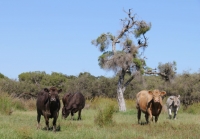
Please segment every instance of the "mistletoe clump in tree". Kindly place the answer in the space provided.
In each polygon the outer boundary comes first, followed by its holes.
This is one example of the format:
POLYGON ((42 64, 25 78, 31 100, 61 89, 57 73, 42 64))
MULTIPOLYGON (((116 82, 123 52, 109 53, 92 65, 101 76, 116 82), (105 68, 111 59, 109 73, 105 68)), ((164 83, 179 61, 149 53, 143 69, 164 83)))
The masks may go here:
POLYGON ((146 71, 147 67, 146 68, 145 58, 142 58, 140 53, 139 52, 140 49, 144 50, 148 45, 148 38, 145 36, 147 32, 151 29, 151 23, 146 23, 146 22, 142 20, 140 21, 135 19, 137 14, 133 15, 130 8, 128 12, 124 11, 127 15, 126 19, 121 19, 123 26, 122 28, 116 36, 110 33, 105 33, 101 34, 98 38, 92 41, 93 45, 97 46, 102 54, 99 58, 98 60, 99 64, 100 67, 106 70, 110 70, 114 71, 119 78, 118 79, 117 92, 117 96, 119 107, 119 111, 126 111, 126 107, 124 98, 123 94, 127 86, 136 76, 144 74, 159 74, 164 76, 162 77, 166 76, 165 73, 161 74, 151 70, 151 73, 148 69, 148 72, 146 71), (125 81, 125 75, 130 75, 129 79, 125 81), (113 46, 112 47, 111 51, 108 51, 109 46, 113 46), (120 44, 121 47, 115 47, 120 44), (117 48, 122 48, 118 50, 117 49, 117 48), (133 41, 136 40, 135 42, 133 41))

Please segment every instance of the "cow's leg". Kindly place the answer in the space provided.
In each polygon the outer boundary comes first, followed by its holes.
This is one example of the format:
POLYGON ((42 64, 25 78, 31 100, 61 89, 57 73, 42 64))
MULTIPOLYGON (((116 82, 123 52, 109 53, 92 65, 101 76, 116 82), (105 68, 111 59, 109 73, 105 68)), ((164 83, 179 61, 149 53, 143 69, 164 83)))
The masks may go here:
POLYGON ((57 117, 54 117, 53 120, 53 131, 56 132, 56 125, 57 117))
POLYGON ((145 119, 148 120, 148 122, 149 122, 148 118, 149 119, 150 116, 150 121, 154 121, 153 120, 153 118, 152 113, 150 109, 150 108, 147 109, 148 117, 145 119))
POLYGON ((158 121, 158 117, 160 116, 155 116, 155 123, 158 121))
POLYGON ((81 108, 78 112, 78 120, 81 120, 81 113, 82 109, 81 108))
POLYGON ((138 117, 138 124, 140 124, 141 115, 141 111, 138 107, 137 119, 138 117))
POLYGON ((150 123, 149 122, 149 114, 146 112, 145 114, 146 124, 150 123))
POLYGON ((162 106, 161 106, 159 111, 158 112, 156 117, 155 115, 155 124, 157 122, 160 114, 162 110, 162 106))
POLYGON ((49 130, 49 120, 48 117, 45 121, 47 130, 49 130))
POLYGON ((49 118, 45 115, 44 115, 46 126, 47 130, 49 130, 49 118))
POLYGON ((57 119, 59 115, 59 112, 55 112, 54 114, 53 121, 53 131, 56 132, 56 125, 57 119))
POLYGON ((172 117, 172 115, 170 107, 168 110, 169 118, 170 120, 172 117))
POLYGON ((40 124, 41 114, 37 114, 37 129, 41 128, 40 127, 40 124))
POLYGON ((71 120, 74 120, 74 113, 72 109, 71 114, 71 120))
POLYGON ((174 113, 174 117, 173 117, 175 121, 176 119, 176 117, 178 109, 179 108, 175 109, 174 113))

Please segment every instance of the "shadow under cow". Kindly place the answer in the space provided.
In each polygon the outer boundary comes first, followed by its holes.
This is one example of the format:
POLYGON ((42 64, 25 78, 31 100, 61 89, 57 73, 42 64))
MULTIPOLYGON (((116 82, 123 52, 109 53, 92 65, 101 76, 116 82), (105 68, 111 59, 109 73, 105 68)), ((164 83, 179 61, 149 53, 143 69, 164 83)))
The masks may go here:
MULTIPOLYGON (((47 129, 47 127, 42 128, 42 130, 47 130, 45 131, 53 131, 53 126, 48 128, 50 129, 48 130, 47 129)), ((61 131, 61 128, 59 124, 57 127, 56 125, 56 131, 61 131)))

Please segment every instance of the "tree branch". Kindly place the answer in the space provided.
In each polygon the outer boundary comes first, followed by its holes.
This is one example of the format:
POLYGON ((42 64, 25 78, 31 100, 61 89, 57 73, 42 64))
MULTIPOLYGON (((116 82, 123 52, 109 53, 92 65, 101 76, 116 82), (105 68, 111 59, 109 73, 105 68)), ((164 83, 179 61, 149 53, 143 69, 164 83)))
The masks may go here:
POLYGON ((124 87, 128 86, 130 83, 135 77, 135 76, 139 74, 139 72, 137 72, 131 76, 126 82, 124 85, 124 87))
POLYGON ((120 38, 122 38, 125 33, 131 28, 135 25, 136 21, 134 21, 134 16, 131 16, 131 10, 130 8, 128 13, 126 12, 131 20, 120 20, 123 21, 127 21, 129 22, 125 25, 124 26, 120 32, 120 34, 113 40, 112 45, 112 50, 115 55, 116 51, 116 43, 118 43, 120 38))
POLYGON ((144 74, 155 75, 159 75, 167 79, 168 81, 169 78, 167 74, 159 72, 153 71, 147 71, 143 73, 146 73, 144 74))

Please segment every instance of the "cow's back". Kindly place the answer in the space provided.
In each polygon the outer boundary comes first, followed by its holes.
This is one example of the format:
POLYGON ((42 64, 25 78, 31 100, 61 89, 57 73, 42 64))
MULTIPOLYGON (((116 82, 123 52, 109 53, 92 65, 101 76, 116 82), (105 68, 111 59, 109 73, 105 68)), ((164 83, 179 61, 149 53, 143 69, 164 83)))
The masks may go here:
POLYGON ((63 105, 64 106, 68 105, 69 101, 69 99, 70 99, 72 94, 70 93, 66 93, 63 97, 62 99, 63 105))
POLYGON ((147 90, 144 90, 140 91, 136 96, 137 100, 136 104, 137 102, 137 109, 138 107, 141 111, 146 112, 148 103, 152 100, 152 95, 149 95, 148 91, 147 90))
POLYGON ((83 109, 85 105, 85 99, 83 95, 81 94, 83 93, 76 93, 72 95, 71 95, 69 99, 68 98, 68 102, 66 108, 69 109, 73 108, 73 106, 75 106, 79 108, 79 109, 83 109))

